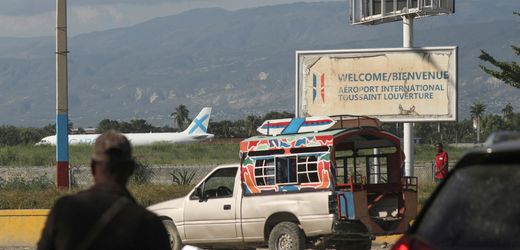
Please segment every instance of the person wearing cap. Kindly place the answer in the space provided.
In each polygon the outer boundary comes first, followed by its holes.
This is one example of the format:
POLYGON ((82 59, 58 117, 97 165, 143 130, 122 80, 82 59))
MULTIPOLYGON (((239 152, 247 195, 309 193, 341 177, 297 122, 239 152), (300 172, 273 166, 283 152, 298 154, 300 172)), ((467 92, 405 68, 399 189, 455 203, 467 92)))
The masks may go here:
POLYGON ((56 201, 48 216, 40 239, 37 245, 37 249, 42 250, 55 249, 59 250, 64 249, 86 250, 91 249, 101 250, 106 249, 171 249, 167 233, 160 219, 155 215, 136 203, 134 199, 125 186, 135 167, 135 163, 132 157, 131 146, 126 137, 116 132, 106 132, 98 137, 93 147, 91 163, 91 169, 94 181, 94 185, 89 189, 73 195, 62 197, 56 201))
POLYGON ((435 163, 436 163, 435 176, 435 181, 436 183, 440 183, 446 176, 448 172, 448 156, 447 152, 443 150, 443 146, 442 143, 435 143, 436 151, 437 151, 435 163))

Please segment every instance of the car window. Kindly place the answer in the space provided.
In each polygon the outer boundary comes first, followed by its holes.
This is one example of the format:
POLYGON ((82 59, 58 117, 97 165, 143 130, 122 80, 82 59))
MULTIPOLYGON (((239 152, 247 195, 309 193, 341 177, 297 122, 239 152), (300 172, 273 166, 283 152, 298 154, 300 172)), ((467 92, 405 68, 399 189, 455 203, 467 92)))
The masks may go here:
POLYGON ((520 188, 520 165, 480 165, 476 166, 464 167, 454 172, 434 199, 430 206, 424 213, 422 219, 416 229, 417 235, 438 248, 502 248, 520 248, 520 188))
POLYGON ((276 183, 279 184, 286 184, 293 183, 297 184, 297 172, 296 159, 295 155, 290 157, 280 157, 276 158, 276 183))
MULTIPOLYGON (((235 179, 238 168, 223 168, 215 171, 199 188, 203 188, 204 198, 208 199, 213 198, 231 197, 233 194, 235 179)), ((195 192, 193 196, 192 194, 192 199, 197 198, 195 192)))

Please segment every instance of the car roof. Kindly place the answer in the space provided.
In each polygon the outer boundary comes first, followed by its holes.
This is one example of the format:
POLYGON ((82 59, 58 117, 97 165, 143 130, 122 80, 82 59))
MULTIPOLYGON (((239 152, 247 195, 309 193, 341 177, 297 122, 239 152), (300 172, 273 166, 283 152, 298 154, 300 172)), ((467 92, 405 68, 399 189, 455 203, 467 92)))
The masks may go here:
POLYGON ((499 152, 520 151, 520 140, 511 140, 509 141, 505 141, 489 145, 485 145, 479 148, 478 148, 474 150, 478 152, 482 152, 484 151, 487 153, 499 152))
POLYGON ((489 163, 496 161, 501 162, 507 161, 513 163, 520 163, 520 140, 510 141, 500 142, 492 145, 479 147, 471 150, 465 153, 457 163, 455 167, 460 167, 464 166, 477 164, 482 163, 484 164, 489 163))
POLYGON ((520 140, 520 131, 496 131, 489 135, 483 145, 486 147, 488 147, 498 143, 503 143, 501 142, 520 140))

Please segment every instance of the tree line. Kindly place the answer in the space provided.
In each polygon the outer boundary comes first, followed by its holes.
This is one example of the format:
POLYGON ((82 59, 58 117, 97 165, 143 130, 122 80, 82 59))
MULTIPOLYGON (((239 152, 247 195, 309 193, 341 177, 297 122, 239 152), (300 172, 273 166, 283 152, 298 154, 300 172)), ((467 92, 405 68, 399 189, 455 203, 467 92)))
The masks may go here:
MULTIPOLYGON (((502 114, 485 114, 486 109, 486 105, 476 101, 470 108, 471 117, 457 122, 426 122, 414 124, 414 134, 415 138, 420 139, 421 143, 432 144, 437 142, 450 143, 482 143, 492 132, 503 130, 515 131, 520 131, 520 113, 515 113, 511 104, 509 103, 501 110, 502 114)), ((402 125, 399 123, 388 123, 383 125, 383 128, 401 137, 402 137, 402 125)))
POLYGON ((50 124, 40 128, 32 128, 18 127, 10 125, 4 125, 0 126, 0 146, 10 146, 22 144, 33 144, 37 142, 46 136, 55 134, 55 124, 50 124))
MULTIPOLYGON (((487 105, 477 102, 470 107, 471 117, 458 122, 426 122, 414 124, 414 138, 420 138, 421 143, 432 144, 436 142, 453 143, 474 143, 481 142, 494 131, 503 130, 520 130, 520 113, 515 113, 511 104, 507 104, 502 110, 502 114, 485 114, 487 105), (479 130, 474 127, 480 125, 480 140, 477 139, 479 130)), ((294 114, 287 112, 279 112, 273 111, 262 115, 249 115, 245 119, 216 121, 210 120, 208 132, 214 134, 216 138, 246 138, 259 134, 256 130, 265 120, 288 118, 292 118, 294 114)), ((0 146, 9 146, 21 144, 34 144, 46 136, 55 135, 55 124, 50 124, 40 128, 30 128, 8 125, 0 126, 0 146)), ((99 122, 96 132, 101 133, 110 130, 115 130, 124 133, 172 132, 184 130, 191 120, 184 117, 184 123, 175 123, 177 128, 168 126, 158 127, 152 125, 142 118, 128 121, 121 121, 106 119, 99 122)), ((402 137, 402 123, 384 123, 383 129, 402 137)), ((84 133, 84 129, 78 128, 76 133, 84 133)), ((74 127, 71 122, 69 128, 74 127)), ((182 114, 188 115, 189 111, 182 114)))

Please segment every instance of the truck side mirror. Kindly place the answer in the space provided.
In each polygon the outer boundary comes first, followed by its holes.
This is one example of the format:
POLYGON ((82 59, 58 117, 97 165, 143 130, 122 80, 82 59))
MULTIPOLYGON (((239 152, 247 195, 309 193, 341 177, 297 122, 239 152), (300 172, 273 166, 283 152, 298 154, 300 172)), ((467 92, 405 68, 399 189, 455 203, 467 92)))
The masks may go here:
POLYGON ((200 202, 204 201, 204 193, 201 187, 197 187, 195 192, 197 197, 198 197, 199 201, 200 202))

